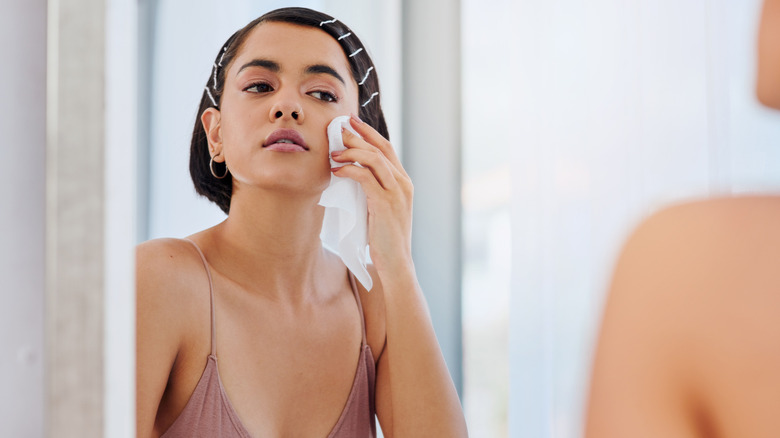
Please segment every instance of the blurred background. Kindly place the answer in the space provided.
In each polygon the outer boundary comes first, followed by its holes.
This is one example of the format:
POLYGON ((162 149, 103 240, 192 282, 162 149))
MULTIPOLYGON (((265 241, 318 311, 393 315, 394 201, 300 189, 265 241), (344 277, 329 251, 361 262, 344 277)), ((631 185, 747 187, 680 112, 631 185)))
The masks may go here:
POLYGON ((0 209, 0 224, 6 231, 0 247, 0 344, 7 353, 0 370, 0 437, 66 436, 133 436, 132 247, 139 241, 162 236, 183 237, 224 219, 218 208, 195 195, 188 173, 189 139, 201 93, 218 50, 235 30, 268 10, 291 5, 317 8, 342 20, 360 36, 377 65, 391 138, 416 184, 414 255, 442 347, 463 403, 472 437, 580 437, 593 346, 604 296, 621 243, 642 218, 668 204, 709 196, 780 191, 780 115, 759 107, 754 97, 755 36, 761 0, 456 0, 316 0, 295 2, 263 0, 75 0, 71 1, 3 0, 0 35, 15 43, 0 47, 0 80, 8 94, 0 103, 0 131, 7 134, 2 155, 14 163, 0 177, 5 203, 0 209))

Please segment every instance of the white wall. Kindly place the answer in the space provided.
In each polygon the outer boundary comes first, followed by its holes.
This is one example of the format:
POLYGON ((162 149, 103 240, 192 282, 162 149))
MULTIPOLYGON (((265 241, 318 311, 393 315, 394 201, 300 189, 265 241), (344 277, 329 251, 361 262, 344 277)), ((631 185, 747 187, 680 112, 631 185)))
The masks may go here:
POLYGON ((44 393, 43 378, 44 316, 45 149, 46 87, 46 0, 9 0, 4 2, 0 22, 0 59, 4 59, 0 74, 3 92, 0 101, 0 132, 4 133, 0 147, 5 163, 0 174, 0 191, 3 201, 0 211, 0 228, 3 232, 0 242, 0 339, 3 356, 0 366, 0 428, 4 437, 39 437, 43 435, 44 393))

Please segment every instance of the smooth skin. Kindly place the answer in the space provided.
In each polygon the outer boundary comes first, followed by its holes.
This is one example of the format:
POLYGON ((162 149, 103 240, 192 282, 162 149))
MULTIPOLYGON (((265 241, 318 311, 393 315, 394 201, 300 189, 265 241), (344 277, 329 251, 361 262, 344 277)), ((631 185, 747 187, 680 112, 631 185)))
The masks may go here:
MULTIPOLYGON (((219 373, 231 403, 253 437, 324 437, 333 428, 347 400, 356 371, 361 339, 360 317, 344 265, 338 257, 322 248, 319 236, 324 210, 316 204, 332 173, 359 181, 367 196, 373 289, 369 292, 358 286, 366 320, 367 338, 377 364, 376 409, 385 437, 467 437, 465 422, 456 392, 441 354, 411 256, 412 184, 388 140, 354 116, 350 123, 363 139, 344 131, 345 151, 332 157, 335 161, 362 163, 330 170, 326 126, 335 116, 358 113, 358 86, 351 77, 347 59, 337 42, 321 30, 283 23, 263 23, 253 30, 229 67, 220 109, 209 108, 201 117, 214 161, 228 163, 234 186, 230 214, 224 222, 189 237, 201 247, 210 266, 215 290, 219 373), (269 135, 278 128, 296 129, 310 148, 303 152, 274 152, 261 147, 269 135), (310 65, 329 65, 343 81, 328 73, 306 73, 310 65), (246 65, 255 60, 273 60, 279 69, 246 65)), ((137 436, 161 436, 181 413, 202 374, 210 348, 210 306, 207 274, 197 253, 190 244, 174 239, 157 239, 139 245, 137 252, 137 436)))
MULTIPOLYGON (((661 437, 668 438, 777 437, 780 430, 780 258, 780 197, 766 196, 715 199, 675 206, 655 214, 640 226, 626 244, 618 261, 607 301, 594 362, 586 424, 586 438, 661 437)), ((762 103, 780 108, 780 0, 765 1, 759 35, 759 68, 757 94, 762 103)))

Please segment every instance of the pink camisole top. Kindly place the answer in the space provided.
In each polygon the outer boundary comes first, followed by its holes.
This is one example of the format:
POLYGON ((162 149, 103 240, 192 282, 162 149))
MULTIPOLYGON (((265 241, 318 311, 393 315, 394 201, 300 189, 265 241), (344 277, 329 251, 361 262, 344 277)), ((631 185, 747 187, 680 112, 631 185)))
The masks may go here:
MULTIPOLYGON (((211 353, 208 357, 205 368, 199 381, 187 404, 179 416, 161 438, 195 437, 252 438, 246 429, 232 406, 220 379, 216 355, 215 306, 212 280, 208 264, 201 250, 194 242, 186 240, 194 245, 202 260, 208 276, 211 298, 211 353)), ((350 273, 349 278, 361 317, 363 337, 360 352, 359 361, 350 394, 339 418, 327 438, 372 438, 376 437, 375 422, 375 364, 370 347, 366 341, 365 321, 354 277, 350 273)))

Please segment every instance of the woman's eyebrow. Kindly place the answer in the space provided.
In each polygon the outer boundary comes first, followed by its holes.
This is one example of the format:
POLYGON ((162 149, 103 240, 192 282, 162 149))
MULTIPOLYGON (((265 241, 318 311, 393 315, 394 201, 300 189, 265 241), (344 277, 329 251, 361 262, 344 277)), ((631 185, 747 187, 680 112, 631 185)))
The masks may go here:
POLYGON ((323 64, 316 64, 308 66, 305 70, 305 74, 326 74, 330 75, 334 77, 338 80, 344 85, 346 85, 345 81, 337 71, 331 67, 327 65, 323 64))
POLYGON ((241 66, 241 68, 237 71, 236 75, 245 69, 251 67, 260 67, 265 68, 274 72, 279 72, 281 69, 280 65, 277 62, 265 59, 254 59, 241 66))

